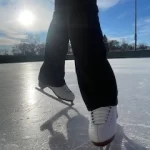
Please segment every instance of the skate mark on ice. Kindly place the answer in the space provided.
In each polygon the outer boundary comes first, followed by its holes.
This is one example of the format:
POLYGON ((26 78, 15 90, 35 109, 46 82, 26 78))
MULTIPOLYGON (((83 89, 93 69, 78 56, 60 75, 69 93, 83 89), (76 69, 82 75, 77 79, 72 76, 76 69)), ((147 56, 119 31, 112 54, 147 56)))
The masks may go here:
MULTIPOLYGON (((117 132, 114 140, 111 144, 110 150, 120 150, 124 149, 129 150, 148 150, 146 146, 145 148, 144 145, 142 145, 138 142, 133 141, 137 139, 137 138, 132 136, 132 139, 131 137, 129 138, 124 132, 124 130, 122 126, 118 124, 117 127, 117 132)), ((141 141, 141 139, 137 140, 140 141, 141 141)))
POLYGON ((35 109, 39 104, 39 102, 43 99, 40 99, 40 100, 36 102, 33 106, 34 107, 28 108, 24 111, 27 113, 28 113, 35 109))
POLYGON ((150 130, 150 126, 143 124, 137 124, 127 123, 123 123, 123 126, 132 126, 144 128, 149 128, 150 130))
MULTIPOLYGON (((15 110, 12 112, 11 116, 8 117, 1 122, 0 121, 0 126, 3 126, 1 125, 7 123, 8 120, 12 119, 14 115, 17 111, 17 109, 13 109, 15 110)), ((33 106, 34 107, 30 107, 23 111, 26 113, 28 113, 35 109, 38 105, 39 103, 42 99, 40 99, 40 100, 36 102, 33 106)), ((1 150, 1 149, 0 148, 0 150, 1 150)))
POLYGON ((50 94, 49 94, 43 90, 42 90, 39 88, 35 87, 36 90, 51 98, 59 102, 68 106, 73 106, 74 105, 73 101, 70 105, 68 102, 70 101, 66 101, 62 99, 56 97, 50 94))
POLYGON ((8 145, 4 145, 3 150, 19 150, 19 148, 20 150, 19 145, 13 144, 6 144, 8 145))
POLYGON ((15 114, 16 110, 14 110, 12 114, 11 115, 11 116, 5 118, 7 119, 4 119, 1 123, 0 121, 0 125, 1 127, 3 123, 4 124, 10 119, 12 119, 14 114, 15 114))

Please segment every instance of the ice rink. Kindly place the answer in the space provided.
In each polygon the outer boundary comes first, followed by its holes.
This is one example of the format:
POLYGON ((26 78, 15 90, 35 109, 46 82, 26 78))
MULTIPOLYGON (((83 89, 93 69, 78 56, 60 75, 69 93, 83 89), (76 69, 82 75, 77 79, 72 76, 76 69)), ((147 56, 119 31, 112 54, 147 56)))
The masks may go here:
MULTIPOLYGON (((40 67, 42 63, 41 62, 33 63, 0 64, 0 150, 98 150, 98 148, 93 146, 88 136, 88 113, 81 97, 78 86, 73 61, 66 61, 66 80, 68 85, 74 93, 76 97, 74 106, 70 107, 58 100, 51 97, 56 95, 49 89, 44 90, 50 94, 47 96, 35 89, 38 82, 37 78, 40 67)), ((119 114, 117 135, 111 146, 110 150, 150 150, 150 57, 145 59, 115 59, 109 60, 114 70, 118 84, 119 94, 119 103, 118 110, 119 114)))

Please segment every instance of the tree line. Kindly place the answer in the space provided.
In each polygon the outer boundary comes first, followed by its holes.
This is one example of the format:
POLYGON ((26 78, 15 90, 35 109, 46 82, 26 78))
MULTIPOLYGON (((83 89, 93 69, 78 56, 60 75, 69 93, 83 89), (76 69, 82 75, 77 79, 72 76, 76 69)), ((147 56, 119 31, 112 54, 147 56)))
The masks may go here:
MULTIPOLYGON (((135 50, 135 46, 133 42, 133 44, 128 43, 125 39, 120 40, 122 41, 114 40, 108 40, 107 36, 105 34, 103 38, 107 51, 109 52, 113 52, 116 51, 120 52, 127 51, 133 51, 135 50)), ((150 46, 147 46, 149 45, 143 43, 139 43, 137 47, 137 50, 150 50, 150 46)))
MULTIPOLYGON (((17 44, 12 47, 12 55, 18 55, 22 56, 24 55, 29 56, 44 55, 45 49, 45 43, 41 43, 40 40, 41 39, 37 36, 31 36, 31 35, 27 37, 27 39, 21 41, 20 44, 17 44)), ((120 41, 116 40, 108 40, 107 36, 105 34, 103 38, 107 51, 108 52, 112 52, 119 51, 117 52, 130 51, 134 51, 134 44, 130 44, 125 40, 120 41)), ((150 46, 142 43, 138 45, 137 50, 150 50, 150 46)), ((70 42, 68 45, 68 54, 72 54, 72 50, 70 42)), ((1 51, 0 55, 7 55, 9 54, 8 50, 3 50, 5 51, 1 51)))

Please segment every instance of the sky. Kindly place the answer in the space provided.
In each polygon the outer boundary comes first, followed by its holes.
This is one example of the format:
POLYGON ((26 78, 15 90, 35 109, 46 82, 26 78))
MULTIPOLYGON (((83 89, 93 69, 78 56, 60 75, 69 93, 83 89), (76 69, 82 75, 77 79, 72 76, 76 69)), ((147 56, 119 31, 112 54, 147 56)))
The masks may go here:
MULTIPOLYGON (((26 39, 28 35, 37 35, 41 37, 41 42, 45 42, 46 36, 47 31, 52 17, 54 6, 53 0, 0 0, 0 50, 4 49, 8 49, 14 45, 20 43, 21 40, 26 39)), ((118 40, 125 40, 130 43, 134 43, 134 0, 98 0, 99 13, 100 23, 104 34, 106 34, 109 40, 115 39, 118 40)), ((138 43, 145 43, 150 45, 150 0, 137 0, 138 4, 138 43)))

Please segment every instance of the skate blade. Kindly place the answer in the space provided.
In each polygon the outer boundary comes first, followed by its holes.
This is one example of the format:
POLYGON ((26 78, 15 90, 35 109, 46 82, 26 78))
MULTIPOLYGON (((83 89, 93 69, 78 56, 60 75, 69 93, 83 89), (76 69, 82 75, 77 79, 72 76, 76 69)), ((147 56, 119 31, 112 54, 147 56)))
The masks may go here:
POLYGON ((58 97, 58 98, 50 94, 49 94, 42 89, 40 88, 35 87, 36 90, 49 97, 59 102, 68 106, 73 106, 74 105, 73 101, 70 101, 64 100, 58 97), (71 104, 70 104, 66 102, 71 102, 71 104))
POLYGON ((100 147, 99 150, 110 150, 110 145, 112 144, 108 144, 108 145, 104 147, 100 147))
POLYGON ((53 91, 54 94, 60 99, 64 101, 71 102, 73 103, 74 99, 73 100, 65 99, 64 99, 58 95, 57 94, 51 87, 47 85, 47 86, 39 82, 39 88, 44 91, 45 88, 48 88, 53 91))
POLYGON ((73 103, 73 100, 69 100, 61 98, 60 96, 56 94, 54 90, 50 87, 47 87, 52 90, 55 95, 60 99, 64 101, 70 102, 73 103))

